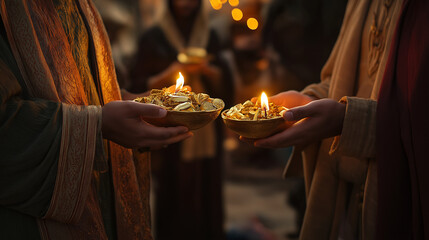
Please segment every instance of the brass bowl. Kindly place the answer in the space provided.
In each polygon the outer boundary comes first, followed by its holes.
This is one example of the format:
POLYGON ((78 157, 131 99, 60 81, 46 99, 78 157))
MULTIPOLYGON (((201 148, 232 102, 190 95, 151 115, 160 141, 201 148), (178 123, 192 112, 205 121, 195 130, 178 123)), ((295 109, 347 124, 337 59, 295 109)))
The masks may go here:
POLYGON ((224 103, 222 100, 222 106, 214 110, 208 111, 189 112, 183 111, 178 111, 168 110, 166 117, 162 118, 145 118, 144 120, 149 123, 156 126, 163 127, 167 127, 184 126, 191 130, 195 130, 201 128, 211 122, 217 118, 224 107, 224 103))
POLYGON ((202 63, 207 60, 208 56, 208 55, 205 49, 203 48, 190 47, 179 53, 177 57, 178 61, 183 64, 198 64, 202 63))
POLYGON ((251 120, 239 120, 231 119, 227 118, 225 114, 228 110, 226 110, 221 113, 223 121, 227 127, 233 131, 241 136, 251 139, 256 139, 265 138, 284 130, 290 126, 282 117, 273 118, 269 119, 251 120))

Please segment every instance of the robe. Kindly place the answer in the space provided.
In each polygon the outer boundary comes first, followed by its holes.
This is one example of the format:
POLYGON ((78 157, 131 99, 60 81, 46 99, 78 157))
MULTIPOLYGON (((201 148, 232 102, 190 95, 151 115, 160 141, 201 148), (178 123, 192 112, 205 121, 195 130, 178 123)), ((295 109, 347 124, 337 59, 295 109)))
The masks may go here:
POLYGON ((102 138, 101 129, 101 105, 121 98, 111 57, 110 44, 100 17, 92 2, 87 0, 72 1, 60 0, 1 0, 0 10, 2 22, 0 48, 0 225, 0 239, 151 239, 150 226, 150 214, 148 202, 149 178, 148 152, 133 159, 132 151, 102 138))

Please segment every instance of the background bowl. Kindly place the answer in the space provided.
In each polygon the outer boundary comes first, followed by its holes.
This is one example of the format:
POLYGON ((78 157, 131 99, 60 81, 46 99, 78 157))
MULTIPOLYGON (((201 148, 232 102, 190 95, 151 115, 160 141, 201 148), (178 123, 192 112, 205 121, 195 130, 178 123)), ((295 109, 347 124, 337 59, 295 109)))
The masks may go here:
POLYGON ((284 130, 290 126, 290 124, 286 123, 284 119, 281 117, 269 119, 264 119, 252 121, 253 120, 236 120, 227 118, 225 114, 227 110, 222 112, 222 118, 226 126, 233 131, 241 136, 252 139, 256 139, 268 137, 277 133, 284 130))
POLYGON ((199 48, 191 47, 189 48, 188 48, 178 54, 177 58, 180 63, 187 64, 198 64, 202 63, 208 59, 208 56, 206 50, 203 48, 199 48))
POLYGON ((156 126, 165 127, 186 126, 190 130, 195 130, 200 128, 206 125, 217 118, 224 107, 224 103, 222 101, 222 106, 215 110, 207 111, 193 112, 173 111, 171 110, 167 111, 166 117, 157 119, 153 118, 144 118, 144 121, 156 126))

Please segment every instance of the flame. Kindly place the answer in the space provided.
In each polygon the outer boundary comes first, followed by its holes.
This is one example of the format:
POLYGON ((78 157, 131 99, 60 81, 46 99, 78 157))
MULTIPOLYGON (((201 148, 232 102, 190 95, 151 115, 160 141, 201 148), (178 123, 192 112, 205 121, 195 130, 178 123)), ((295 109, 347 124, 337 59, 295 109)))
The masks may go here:
POLYGON ((263 93, 262 91, 261 98, 261 109, 265 111, 268 111, 269 109, 269 104, 267 96, 264 91, 263 93))
POLYGON ((179 77, 176 81, 176 85, 175 92, 176 92, 180 91, 183 87, 184 83, 184 78, 182 74, 181 73, 180 71, 179 73, 179 77))

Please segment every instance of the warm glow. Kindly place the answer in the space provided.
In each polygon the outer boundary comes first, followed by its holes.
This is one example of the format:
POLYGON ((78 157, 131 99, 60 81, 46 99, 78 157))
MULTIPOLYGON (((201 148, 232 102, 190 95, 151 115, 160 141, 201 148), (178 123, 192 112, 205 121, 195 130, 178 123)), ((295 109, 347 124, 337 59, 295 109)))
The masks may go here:
POLYGON ((243 17, 243 13, 240 9, 236 8, 234 8, 231 13, 232 14, 232 18, 236 21, 240 21, 243 17))
POLYGON ((261 109, 265 111, 268 111, 269 109, 269 105, 267 96, 264 91, 261 96, 261 109))
POLYGON ((210 0, 211 6, 214 8, 212 9, 219 10, 222 8, 222 4, 221 0, 210 0))
POLYGON ((247 25, 249 29, 254 30, 256 30, 258 27, 258 21, 254 18, 249 18, 247 21, 247 25))
POLYGON ((239 0, 229 0, 229 2, 230 6, 235 7, 239 5, 239 0))
POLYGON ((180 71, 179 73, 179 77, 176 81, 176 85, 175 92, 176 92, 180 91, 183 87, 184 83, 184 78, 182 74, 181 73, 180 71))
POLYGON ((222 4, 225 4, 227 1, 228 0, 220 0, 222 4))

